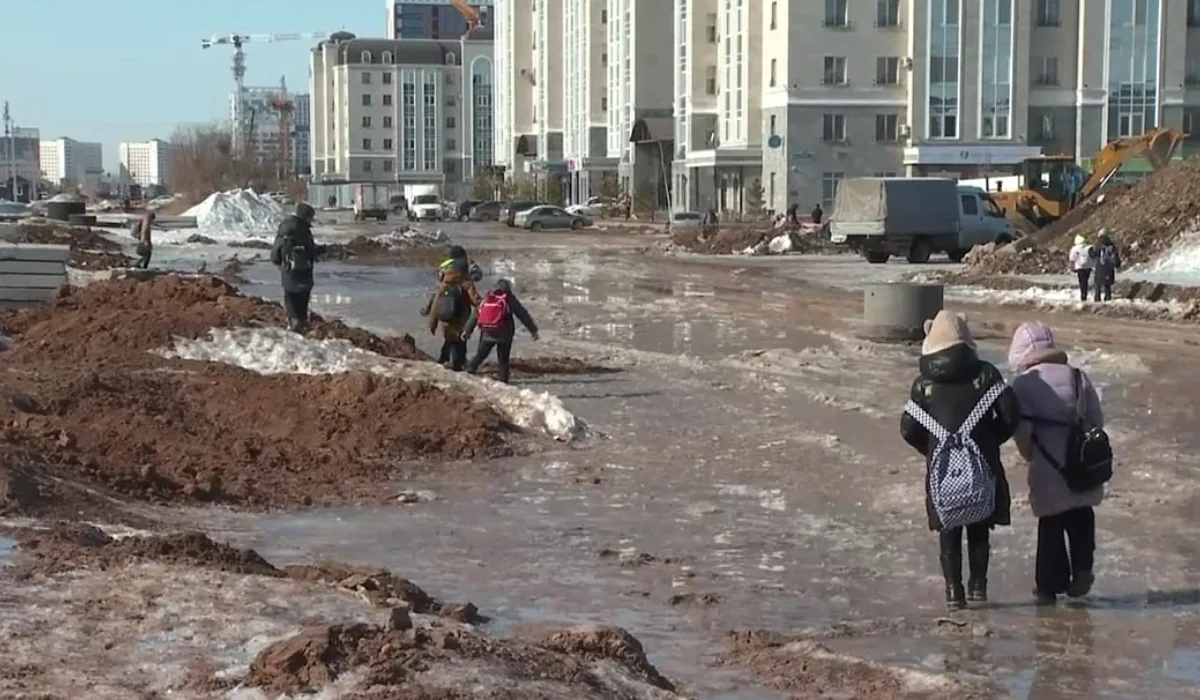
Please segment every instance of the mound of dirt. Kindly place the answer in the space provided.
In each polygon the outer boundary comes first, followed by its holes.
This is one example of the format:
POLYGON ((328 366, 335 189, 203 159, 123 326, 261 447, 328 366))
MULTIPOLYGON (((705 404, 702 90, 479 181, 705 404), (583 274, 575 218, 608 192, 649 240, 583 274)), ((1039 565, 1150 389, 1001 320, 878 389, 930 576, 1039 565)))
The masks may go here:
POLYGON ((69 265, 77 268, 93 270, 108 269, 133 266, 134 260, 123 254, 120 244, 106 238, 97 232, 87 227, 47 224, 18 224, 0 227, 0 240, 16 243, 65 245, 70 247, 69 265))
POLYGON ((355 566, 334 562, 323 562, 315 564, 284 566, 284 573, 293 579, 330 585, 357 593, 372 604, 378 606, 394 606, 403 605, 415 613, 447 617, 468 624, 481 624, 487 621, 473 604, 449 604, 436 600, 410 580, 400 577, 385 569, 355 566))
MULTIPOLYGON (((321 258, 327 260, 352 261, 356 264, 369 265, 388 265, 414 267, 422 267, 434 269, 448 256, 449 243, 436 243, 420 238, 409 239, 398 237, 378 237, 358 236, 347 243, 326 245, 321 258)), ((490 251, 482 250, 471 250, 471 259, 475 262, 485 262, 495 256, 490 251)))
POLYGON ((671 244, 673 248, 693 253, 726 255, 735 253, 760 244, 772 234, 769 230, 740 226, 735 227, 718 227, 714 230, 706 227, 694 227, 678 229, 672 233, 671 244))

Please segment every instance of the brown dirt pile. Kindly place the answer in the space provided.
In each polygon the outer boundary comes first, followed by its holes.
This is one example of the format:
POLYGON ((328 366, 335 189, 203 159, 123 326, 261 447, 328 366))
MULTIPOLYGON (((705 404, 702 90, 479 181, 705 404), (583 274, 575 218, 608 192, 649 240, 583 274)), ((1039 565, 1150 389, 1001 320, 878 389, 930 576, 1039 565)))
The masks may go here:
POLYGON ((480 624, 487 621, 472 603, 458 604, 444 603, 435 599, 410 580, 400 577, 385 569, 355 566, 334 562, 285 566, 283 572, 293 579, 330 585, 357 593, 373 605, 380 606, 406 605, 412 612, 447 617, 467 624, 480 624))
POLYGON ((578 688, 582 697, 626 698, 630 695, 616 691, 601 694, 603 687, 593 674, 590 662, 602 660, 618 663, 633 677, 667 691, 674 688, 647 660, 637 640, 620 628, 592 626, 568 629, 534 643, 493 639, 467 629, 441 625, 417 629, 402 620, 397 624, 382 626, 364 624, 313 626, 263 649, 251 665, 245 684, 275 692, 313 692, 353 670, 365 676, 360 687, 371 688, 372 693, 361 697, 416 698, 487 697, 529 698, 557 697, 561 694, 537 689, 538 684, 558 683, 578 688), (530 683, 517 694, 465 693, 456 695, 447 689, 423 684, 419 676, 430 667, 485 663, 490 672, 511 683, 530 683))
POLYGON ((760 228, 751 228, 743 226, 735 227, 718 227, 715 232, 701 227, 680 228, 672 233, 671 243, 674 248, 694 253, 723 255, 732 254, 757 245, 769 237, 770 231, 760 228))
MULTIPOLYGON (((321 258, 327 260, 351 261, 357 264, 368 265, 388 265, 435 268, 447 258, 450 245, 426 245, 418 241, 409 243, 401 242, 393 243, 367 236, 358 236, 344 244, 328 244, 321 258)), ((485 250, 471 250, 470 255, 473 262, 485 262, 493 258, 495 254, 485 250)))
POLYGON ((123 254, 119 244, 86 227, 44 224, 21 224, 4 227, 0 240, 17 243, 65 245, 70 247, 69 265, 77 268, 98 270, 132 266, 133 259, 123 254))

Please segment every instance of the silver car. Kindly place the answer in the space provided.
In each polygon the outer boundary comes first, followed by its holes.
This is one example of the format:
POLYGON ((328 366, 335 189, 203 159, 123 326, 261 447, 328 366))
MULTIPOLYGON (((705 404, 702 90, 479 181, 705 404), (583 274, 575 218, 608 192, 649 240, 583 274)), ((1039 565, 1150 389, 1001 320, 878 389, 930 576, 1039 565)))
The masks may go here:
POLYGON ((580 214, 574 214, 556 206, 541 205, 517 214, 515 225, 530 230, 555 229, 567 229, 578 230, 593 224, 590 218, 580 214))

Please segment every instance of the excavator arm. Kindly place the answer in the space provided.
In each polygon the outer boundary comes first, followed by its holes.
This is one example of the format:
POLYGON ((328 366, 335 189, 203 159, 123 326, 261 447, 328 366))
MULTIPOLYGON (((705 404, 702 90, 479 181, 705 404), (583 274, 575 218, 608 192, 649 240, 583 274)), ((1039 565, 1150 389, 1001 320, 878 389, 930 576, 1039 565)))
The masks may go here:
POLYGON ((1110 142, 1094 155, 1091 161, 1091 170, 1079 189, 1079 199, 1086 199, 1108 181, 1127 160, 1144 155, 1154 170, 1159 170, 1167 165, 1182 141, 1185 135, 1177 130, 1167 127, 1160 127, 1151 130, 1140 136, 1121 138, 1110 142))

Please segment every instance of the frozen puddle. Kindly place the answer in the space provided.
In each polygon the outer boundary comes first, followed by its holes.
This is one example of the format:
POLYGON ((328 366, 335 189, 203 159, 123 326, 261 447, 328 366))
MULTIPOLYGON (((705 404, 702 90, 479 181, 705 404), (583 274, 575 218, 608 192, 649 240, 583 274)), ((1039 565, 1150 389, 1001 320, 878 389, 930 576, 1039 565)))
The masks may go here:
POLYGON ((172 347, 157 352, 165 357, 226 363, 263 374, 327 374, 360 371, 418 381, 424 381, 443 387, 467 391, 502 413, 509 421, 525 429, 542 431, 557 440, 570 441, 588 434, 587 424, 567 410, 559 398, 547 392, 540 393, 500 383, 489 379, 451 372, 434 363, 398 360, 360 349, 345 340, 314 340, 280 329, 214 329, 206 340, 177 340, 172 347))

